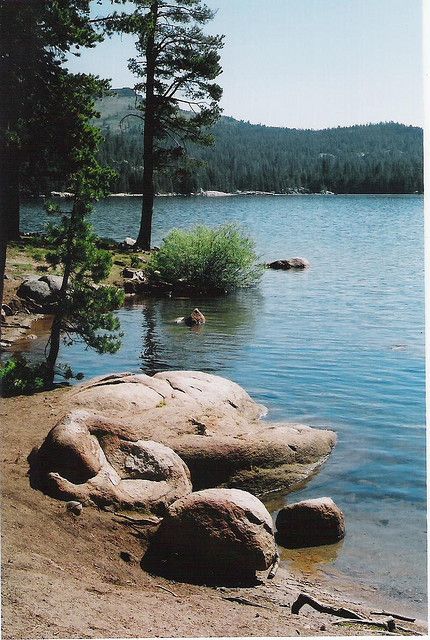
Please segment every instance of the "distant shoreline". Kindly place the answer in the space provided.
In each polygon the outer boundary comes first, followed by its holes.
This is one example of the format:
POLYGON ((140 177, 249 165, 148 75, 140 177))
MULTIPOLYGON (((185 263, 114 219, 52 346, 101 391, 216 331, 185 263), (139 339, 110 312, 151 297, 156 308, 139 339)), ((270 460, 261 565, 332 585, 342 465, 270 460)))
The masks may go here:
MULTIPOLYGON (((335 193, 330 191, 318 192, 309 192, 295 191, 286 193, 255 191, 248 191, 227 192, 213 191, 203 191, 195 193, 186 194, 173 192, 169 193, 156 193, 155 198, 174 197, 184 197, 182 198, 195 197, 214 198, 223 197, 264 196, 334 196, 338 195, 345 196, 405 196, 424 195, 423 192, 391 193, 376 193, 372 192, 366 193, 335 193)), ((121 192, 119 193, 111 193, 106 198, 137 197, 141 198, 143 193, 131 193, 121 192)), ((74 194, 69 192, 51 191, 50 196, 42 195, 38 197, 45 198, 49 197, 68 198, 72 198, 74 194)))

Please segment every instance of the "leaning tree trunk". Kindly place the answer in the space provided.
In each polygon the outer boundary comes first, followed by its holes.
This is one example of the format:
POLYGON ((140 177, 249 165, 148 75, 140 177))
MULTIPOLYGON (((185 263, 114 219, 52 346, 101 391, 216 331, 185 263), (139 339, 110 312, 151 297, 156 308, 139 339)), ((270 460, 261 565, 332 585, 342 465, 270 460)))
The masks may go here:
POLYGON ((3 302, 4 282, 6 259, 6 252, 8 243, 12 240, 19 239, 20 229, 20 220, 19 216, 20 210, 19 187, 19 160, 17 154, 6 150, 1 153, 0 172, 0 279, 0 308, 3 302))
POLYGON ((149 250, 151 245, 151 238, 152 222, 154 199, 154 142, 155 120, 156 115, 154 90, 155 70, 157 53, 155 47, 155 32, 157 21, 158 3, 154 2, 151 7, 151 11, 153 18, 153 27, 148 37, 145 56, 146 60, 145 110, 144 121, 144 139, 143 160, 144 164, 143 179, 143 189, 142 212, 140 228, 136 243, 137 246, 145 250, 149 250))
POLYGON ((55 367, 59 352, 61 340, 61 330, 62 332, 66 311, 66 304, 69 286, 73 265, 73 259, 74 237, 76 221, 79 214, 78 210, 80 206, 79 202, 75 199, 71 214, 67 236, 67 253, 64 265, 64 271, 62 283, 58 297, 58 306, 54 317, 49 340, 49 350, 45 365, 45 374, 44 379, 45 387, 50 388, 53 386, 55 374, 55 367))

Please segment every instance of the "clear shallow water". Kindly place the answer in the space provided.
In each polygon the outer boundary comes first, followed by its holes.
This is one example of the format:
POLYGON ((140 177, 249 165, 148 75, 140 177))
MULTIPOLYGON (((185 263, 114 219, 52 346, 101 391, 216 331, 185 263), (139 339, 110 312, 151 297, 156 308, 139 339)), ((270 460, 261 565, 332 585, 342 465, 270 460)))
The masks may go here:
MULTIPOLYGON (((305 486, 288 499, 330 495, 346 513, 347 536, 342 544, 312 555, 316 564, 327 561, 331 567, 379 587, 392 596, 408 599, 416 612, 425 613, 426 571, 426 479, 425 472, 423 198, 419 196, 263 197, 216 198, 158 198, 155 206, 154 245, 174 226, 188 227, 200 222, 212 224, 236 220, 255 238, 259 252, 265 260, 301 255, 312 263, 306 272, 266 272, 259 287, 220 300, 178 299, 142 300, 119 311, 124 337, 122 349, 114 356, 98 356, 76 344, 61 351, 61 359, 88 377, 115 370, 140 370, 149 373, 165 369, 198 369, 221 374, 238 382, 258 401, 269 407, 268 420, 299 420, 307 424, 335 428, 339 443, 325 467, 305 486), (173 324, 172 319, 187 312, 197 305, 207 317, 207 324, 197 331, 173 324)), ((118 239, 137 234, 141 204, 139 198, 113 198, 99 204, 93 217, 98 234, 118 239)), ((23 217, 23 230, 43 230, 44 218, 37 205, 26 205, 23 217)), ((291 566, 297 563, 297 552, 284 551, 283 557, 291 566)), ((30 348, 35 355, 43 346, 42 341, 34 341, 30 348)))

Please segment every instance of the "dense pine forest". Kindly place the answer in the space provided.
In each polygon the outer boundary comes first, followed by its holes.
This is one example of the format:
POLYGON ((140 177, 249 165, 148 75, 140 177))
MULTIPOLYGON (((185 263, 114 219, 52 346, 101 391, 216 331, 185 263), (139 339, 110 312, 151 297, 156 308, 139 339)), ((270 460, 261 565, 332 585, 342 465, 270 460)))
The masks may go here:
MULTIPOLYGON (((212 131, 215 142, 213 146, 204 148, 190 145, 187 150, 192 160, 181 161, 156 175, 156 190, 161 193, 172 192, 187 194, 201 189, 231 192, 254 190, 281 193, 331 191, 337 193, 411 193, 423 191, 423 133, 421 128, 389 122, 321 130, 304 130, 257 125, 222 116, 212 131)), ((118 173, 113 192, 142 193, 142 124, 137 114, 135 93, 130 89, 117 89, 97 104, 101 115, 97 124, 102 129, 105 139, 101 152, 101 161, 114 168, 118 173)))

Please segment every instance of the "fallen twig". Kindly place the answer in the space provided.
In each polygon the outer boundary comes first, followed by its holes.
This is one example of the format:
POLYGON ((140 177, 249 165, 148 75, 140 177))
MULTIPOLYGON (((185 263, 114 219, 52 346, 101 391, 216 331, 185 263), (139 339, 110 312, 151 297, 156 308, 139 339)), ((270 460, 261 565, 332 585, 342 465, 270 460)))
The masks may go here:
POLYGON ((335 615, 340 617, 352 619, 362 619, 362 616, 352 611, 342 607, 337 609, 327 605, 322 604, 304 593, 300 593, 298 597, 291 607, 291 613, 298 614, 301 608, 306 604, 307 604, 319 612, 335 615))
POLYGON ((397 619, 409 622, 415 622, 416 618, 409 617, 399 614, 390 612, 382 611, 371 611, 370 613, 373 615, 383 615, 390 616, 397 619))
POLYGON ((179 597, 179 595, 175 593, 171 590, 161 585, 155 585, 156 587, 165 591, 169 593, 175 597, 179 597))
POLYGON ((334 625, 347 623, 354 624, 365 624, 365 625, 378 627, 392 632, 396 630, 396 626, 395 621, 391 618, 384 622, 383 621, 379 621, 368 619, 360 619, 353 618, 349 619, 346 619, 334 621, 332 624, 334 625))
POLYGON ((119 512, 114 512, 113 515, 124 519, 128 522, 130 522, 136 525, 143 524, 141 525, 153 524, 157 524, 162 520, 159 518, 136 518, 129 516, 126 515, 119 512))
POLYGON ((245 605, 268 609, 271 610, 271 607, 259 604, 238 596, 226 596, 222 599, 245 605))
POLYGON ((276 552, 276 556, 274 561, 270 569, 270 571, 268 575, 268 579, 272 579, 275 577, 279 567, 280 561, 280 556, 278 552, 276 552))

